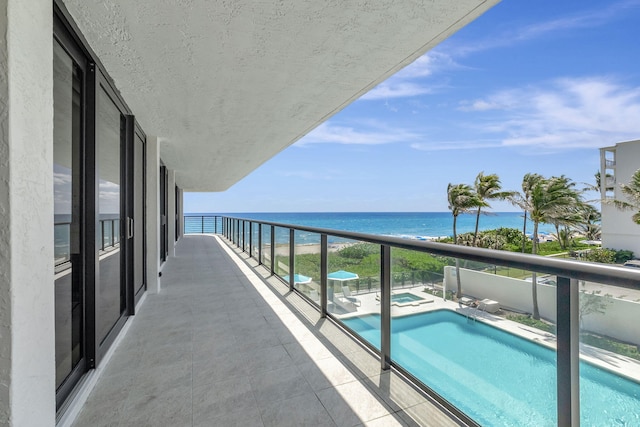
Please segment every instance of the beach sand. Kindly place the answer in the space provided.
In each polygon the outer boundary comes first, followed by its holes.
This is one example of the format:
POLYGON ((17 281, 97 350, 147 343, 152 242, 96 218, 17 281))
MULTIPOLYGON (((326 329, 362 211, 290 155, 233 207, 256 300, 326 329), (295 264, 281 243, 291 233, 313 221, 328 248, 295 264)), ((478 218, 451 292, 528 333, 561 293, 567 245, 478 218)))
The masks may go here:
MULTIPOLYGON (((321 250, 321 244, 297 244, 296 247, 295 252, 297 255, 308 254, 320 254, 321 250)), ((328 244, 328 252, 336 252, 344 248, 358 243, 349 242, 347 243, 336 243, 328 244)), ((285 256, 289 254, 289 244, 276 244, 276 248, 275 250, 276 256, 285 256)), ((271 245, 265 245, 266 249, 271 245)))

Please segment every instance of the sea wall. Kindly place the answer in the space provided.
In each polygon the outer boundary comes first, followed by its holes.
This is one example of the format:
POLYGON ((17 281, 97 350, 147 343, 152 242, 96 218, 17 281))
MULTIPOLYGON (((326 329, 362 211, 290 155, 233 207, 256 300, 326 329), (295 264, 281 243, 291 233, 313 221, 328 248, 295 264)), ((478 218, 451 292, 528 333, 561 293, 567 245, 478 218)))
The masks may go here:
MULTIPOLYGON (((460 276, 463 295, 479 299, 491 299, 499 302, 501 308, 510 309, 521 312, 532 313, 533 309, 532 294, 532 283, 528 281, 460 268, 460 276)), ((608 297, 604 314, 594 313, 583 316, 583 329, 599 334, 605 335, 622 341, 640 345, 640 329, 629 326, 637 323, 640 318, 640 303, 617 298, 608 297)), ((542 318, 555 323, 556 319, 556 286, 538 283, 537 290, 539 311, 542 318)), ((455 267, 445 266, 444 282, 446 289, 455 291, 457 285, 455 267)), ((602 295, 595 295, 594 298, 606 298, 602 295)))

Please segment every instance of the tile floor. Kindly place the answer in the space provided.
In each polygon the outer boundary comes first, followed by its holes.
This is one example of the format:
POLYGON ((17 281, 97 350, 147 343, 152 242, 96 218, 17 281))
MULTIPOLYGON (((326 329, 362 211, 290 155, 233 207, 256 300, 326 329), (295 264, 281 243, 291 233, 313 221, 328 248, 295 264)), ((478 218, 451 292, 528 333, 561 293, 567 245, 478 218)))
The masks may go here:
POLYGON ((460 424, 394 373, 381 371, 379 361, 328 320, 321 319, 318 312, 260 267, 254 269, 255 262, 231 249, 217 236, 190 235, 180 239, 175 256, 169 259, 163 268, 162 291, 156 295, 148 295, 105 369, 73 426, 261 426, 455 426, 460 424))

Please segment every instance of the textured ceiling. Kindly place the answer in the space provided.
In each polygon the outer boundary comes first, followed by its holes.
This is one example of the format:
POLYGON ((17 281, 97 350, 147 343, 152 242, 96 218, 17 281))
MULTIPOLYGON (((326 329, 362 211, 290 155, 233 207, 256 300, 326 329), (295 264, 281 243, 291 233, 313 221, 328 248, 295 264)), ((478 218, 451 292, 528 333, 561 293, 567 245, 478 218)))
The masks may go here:
POLYGON ((382 0, 209 0, 65 0, 65 4, 83 34, 106 68, 147 134, 158 136, 161 142, 161 156, 168 168, 175 169, 178 184, 188 191, 223 191, 363 94, 494 5, 499 0, 436 0, 426 1, 382 0))

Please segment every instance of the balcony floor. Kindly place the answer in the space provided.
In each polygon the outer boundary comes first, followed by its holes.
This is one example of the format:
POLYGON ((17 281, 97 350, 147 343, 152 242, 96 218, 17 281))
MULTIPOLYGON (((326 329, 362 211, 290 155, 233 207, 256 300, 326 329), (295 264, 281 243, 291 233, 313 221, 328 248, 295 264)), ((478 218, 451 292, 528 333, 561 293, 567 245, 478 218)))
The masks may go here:
POLYGON ((188 235, 179 240, 175 256, 169 259, 163 268, 162 291, 156 295, 148 295, 107 365, 74 424, 78 426, 319 426, 459 426, 446 412, 391 371, 381 372, 379 360, 332 323, 319 317, 319 313, 262 268, 251 269, 256 263, 231 249, 217 236, 188 235))

